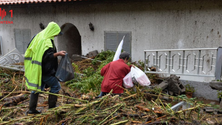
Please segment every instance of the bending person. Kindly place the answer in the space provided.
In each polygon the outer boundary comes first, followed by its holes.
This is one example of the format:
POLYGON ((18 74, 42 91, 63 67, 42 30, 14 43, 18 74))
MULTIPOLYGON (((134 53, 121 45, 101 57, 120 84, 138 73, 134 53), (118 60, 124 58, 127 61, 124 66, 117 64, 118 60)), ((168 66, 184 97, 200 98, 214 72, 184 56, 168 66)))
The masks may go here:
POLYGON ((98 97, 104 96, 112 90, 114 91, 112 93, 120 95, 121 94, 124 92, 123 85, 123 79, 130 71, 130 67, 132 66, 128 66, 127 63, 129 60, 129 56, 130 54, 126 52, 122 52, 124 53, 121 53, 118 60, 114 61, 111 62, 104 66, 101 70, 101 75, 105 77, 104 78, 101 85, 101 92, 99 96, 98 97))

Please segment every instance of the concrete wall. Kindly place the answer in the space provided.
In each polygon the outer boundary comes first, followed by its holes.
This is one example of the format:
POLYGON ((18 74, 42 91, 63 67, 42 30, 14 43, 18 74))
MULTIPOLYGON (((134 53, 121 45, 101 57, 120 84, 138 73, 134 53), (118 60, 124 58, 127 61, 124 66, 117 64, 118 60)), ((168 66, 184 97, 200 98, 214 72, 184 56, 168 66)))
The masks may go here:
MULTIPOLYGON (((32 36, 42 30, 39 27, 39 23, 46 25, 51 21, 55 21, 61 26, 66 23, 71 23, 77 28, 81 36, 82 54, 85 55, 90 51, 97 50, 99 51, 104 50, 104 31, 132 31, 132 41, 131 45, 132 61, 143 60, 144 57, 143 50, 158 49, 171 49, 194 48, 210 48, 217 47, 222 45, 221 39, 222 29, 222 1, 214 0, 146 0, 146 2, 142 1, 138 2, 129 1, 125 2, 78 2, 53 4, 55 3, 47 4, 30 4, 20 5, 0 6, 0 8, 5 9, 9 13, 2 21, 13 21, 14 24, 0 24, 0 36, 2 36, 3 42, 3 53, 5 54, 15 48, 15 42, 14 29, 31 29, 32 36), (95 29, 94 31, 89 30, 89 25, 90 21, 94 25, 95 29), (12 9, 14 13, 13 18, 10 17, 10 13, 8 11, 12 9)), ((210 89, 208 83, 188 82, 197 88, 195 95, 209 99, 217 100, 217 91, 210 89)), ((183 84, 188 84, 186 80, 183 84)), ((190 76, 185 79, 189 80, 190 76)), ((59 43, 63 41, 55 41, 59 43)))
MULTIPOLYGON (((123 2, 83 2, 61 3, 57 4, 53 3, 35 4, 14 5, 6 6, 0 6, 0 8, 4 9, 8 12, 6 17, 1 21, 13 21, 14 24, 0 24, 0 36, 2 36, 3 42, 3 53, 5 54, 15 47, 15 42, 14 29, 31 29, 32 36, 42 30, 39 27, 39 23, 46 25, 51 21, 55 21, 61 26, 66 23, 71 23, 77 28, 81 36, 82 54, 85 55, 90 51, 97 50, 99 51, 104 50, 104 31, 128 31, 132 32, 132 44, 131 42, 132 61, 144 60, 143 50, 158 49, 196 48, 209 48, 221 46, 222 22, 222 1, 210 0, 151 0, 149 1, 142 1, 138 2, 131 1, 123 2), (95 29, 94 31, 89 30, 89 25, 90 21, 94 25, 95 29), (13 18, 10 17, 9 10, 13 10, 13 18)), ((55 41, 59 43, 63 41, 55 41)))
POLYGON ((217 47, 221 45, 222 21, 222 1, 202 0, 203 1, 179 0, 171 0, 167 1, 159 0, 143 2, 129 2, 99 3, 79 2, 75 2, 67 4, 30 4, 20 5, 0 6, 2 8, 7 10, 13 9, 14 15, 11 19, 9 14, 2 20, 13 21, 14 24, 0 24, 0 34, 3 39, 4 53, 7 53, 15 47, 14 35, 13 28, 24 29, 31 29, 31 34, 33 35, 41 31, 38 24, 41 22, 46 25, 52 20, 58 23, 60 26, 68 22, 76 26, 82 37, 82 54, 84 55, 90 51, 95 50, 100 51, 104 49, 104 31, 132 31, 132 58, 134 61, 139 60, 143 60, 143 50, 148 49, 163 49, 186 48, 217 47), (95 27, 95 31, 91 32, 88 25, 91 21, 95 27))

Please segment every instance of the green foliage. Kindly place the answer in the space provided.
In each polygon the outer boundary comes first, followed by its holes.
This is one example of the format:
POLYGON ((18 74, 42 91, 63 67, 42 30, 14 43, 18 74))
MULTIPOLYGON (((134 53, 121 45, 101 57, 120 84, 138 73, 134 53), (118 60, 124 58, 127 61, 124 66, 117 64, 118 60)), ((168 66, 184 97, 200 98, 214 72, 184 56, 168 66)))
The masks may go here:
POLYGON ((193 102, 197 99, 195 98, 190 98, 189 100, 192 102, 193 102))
POLYGON ((195 92, 195 90, 193 86, 190 86, 190 84, 186 84, 185 87, 185 92, 195 92))
POLYGON ((171 103, 167 103, 169 107, 172 107, 173 105, 171 103))
POLYGON ((103 51, 97 55, 93 61, 92 60, 92 64, 96 64, 98 60, 99 61, 103 61, 108 60, 106 61, 110 62, 112 61, 115 54, 116 53, 110 50, 106 50, 108 51, 103 51), (111 61, 110 60, 111 58, 111 61))
MULTIPOLYGON (((91 90, 97 93, 101 92, 100 91, 101 85, 103 78, 100 74, 100 72, 103 66, 104 66, 113 60, 113 59, 115 52, 109 50, 107 51, 103 51, 99 54, 96 57, 92 62, 92 63, 96 64, 97 60, 98 60, 102 61, 98 68, 99 69, 94 69, 91 67, 86 68, 88 69, 84 69, 82 73, 85 74, 81 76, 77 76, 72 80, 66 83, 67 86, 73 89, 77 89, 84 93, 86 93, 90 91, 91 90)), ((73 66, 75 66, 74 64, 73 66)))
POLYGON ((72 63, 72 67, 73 66, 75 71, 74 72, 80 73, 80 72, 78 67, 79 66, 74 63, 72 63))
POLYGON ((217 94, 218 98, 222 98, 222 91, 218 91, 220 90, 216 91, 219 92, 217 94))
POLYGON ((138 63, 139 66, 144 67, 144 65, 145 65, 143 61, 139 60, 138 63))
POLYGON ((77 82, 81 81, 82 77, 84 77, 84 75, 74 72, 74 78, 71 80, 66 82, 66 85, 72 84, 73 82, 77 82))
POLYGON ((161 93, 162 91, 162 89, 157 87, 154 87, 153 92, 157 94, 161 93))
POLYGON ((182 100, 187 99, 187 96, 182 94, 183 95, 178 95, 177 98, 182 100))
POLYGON ((147 75, 149 79, 156 79, 158 77, 157 74, 148 73, 145 75, 147 75))
POLYGON ((74 82, 68 85, 71 88, 75 89, 79 89, 81 92, 86 93, 90 91, 92 89, 94 91, 99 92, 100 90, 100 86, 103 79, 103 78, 100 74, 96 73, 88 77, 83 77, 80 81, 74 82))
MULTIPOLYGON (((10 75, 4 72, 3 73, 0 73, 0 76, 3 76, 10 77, 10 75)), ((4 71, 2 70, 0 71, 0 72, 4 71)), ((12 76, 11 75, 11 77, 12 77, 12 76)))
POLYGON ((213 105, 211 106, 215 109, 219 109, 220 107, 220 105, 213 105))
POLYGON ((95 72, 93 68, 92 67, 88 67, 88 68, 83 70, 83 73, 88 77, 94 74, 95 72))
POLYGON ((96 120, 92 120, 91 124, 98 124, 98 121, 96 120))

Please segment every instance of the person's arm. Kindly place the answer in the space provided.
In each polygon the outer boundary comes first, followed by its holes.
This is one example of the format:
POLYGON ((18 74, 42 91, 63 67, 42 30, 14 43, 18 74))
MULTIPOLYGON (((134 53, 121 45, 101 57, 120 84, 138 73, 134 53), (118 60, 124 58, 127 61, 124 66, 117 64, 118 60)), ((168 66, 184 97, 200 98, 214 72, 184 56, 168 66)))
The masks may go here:
POLYGON ((52 48, 48 48, 50 49, 46 50, 43 56, 43 61, 45 62, 49 60, 51 60, 56 57, 59 56, 64 56, 66 52, 67 51, 60 51, 56 53, 54 53, 54 49, 52 48))
POLYGON ((65 56, 66 52, 67 51, 60 51, 58 52, 53 54, 54 57, 61 56, 65 56))

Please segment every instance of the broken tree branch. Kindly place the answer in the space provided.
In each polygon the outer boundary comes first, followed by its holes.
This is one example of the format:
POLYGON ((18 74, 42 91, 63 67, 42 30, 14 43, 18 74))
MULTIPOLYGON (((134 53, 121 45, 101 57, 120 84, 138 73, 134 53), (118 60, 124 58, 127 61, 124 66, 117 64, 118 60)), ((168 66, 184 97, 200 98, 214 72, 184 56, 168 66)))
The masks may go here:
POLYGON ((112 113, 108 116, 102 121, 97 125, 101 125, 103 122, 107 121, 105 120, 107 119, 111 116, 117 111, 118 111, 119 108, 123 106, 123 104, 119 104, 120 106, 112 113))
POLYGON ((116 123, 110 124, 112 125, 116 125, 121 124, 129 121, 127 120, 123 120, 125 121, 120 121, 116 123))
POLYGON ((11 92, 0 100, 0 102, 9 96, 16 90, 17 86, 16 86, 12 92, 11 92))
POLYGON ((31 89, 29 90, 35 91, 41 93, 49 94, 53 95, 67 98, 80 101, 82 102, 86 102, 89 103, 87 102, 89 101, 80 99, 67 96, 66 96, 59 94, 58 94, 47 92, 36 90, 31 89))
POLYGON ((20 94, 18 95, 7 98, 6 98, 3 100, 7 102, 3 105, 7 106, 12 105, 16 105, 20 102, 28 98, 25 94, 20 94))

